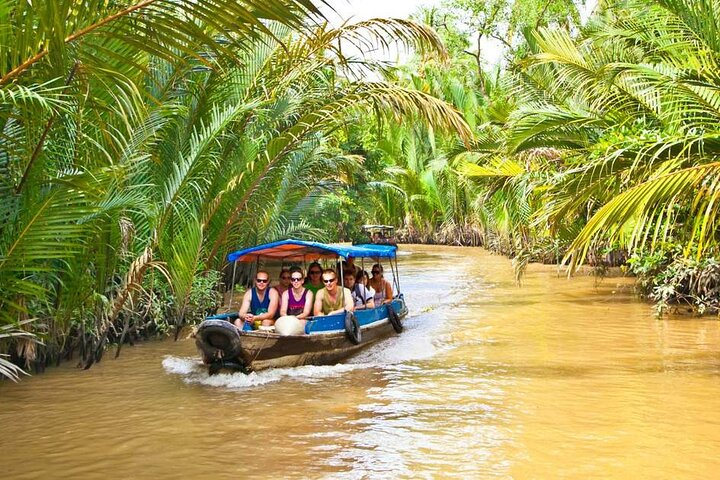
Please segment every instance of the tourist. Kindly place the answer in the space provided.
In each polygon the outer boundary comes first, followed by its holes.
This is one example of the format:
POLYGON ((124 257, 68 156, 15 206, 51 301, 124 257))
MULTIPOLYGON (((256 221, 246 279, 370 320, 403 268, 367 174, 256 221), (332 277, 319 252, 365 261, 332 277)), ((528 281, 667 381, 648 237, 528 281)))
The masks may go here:
POLYGON ((359 267, 355 266, 353 257, 351 257, 346 260, 345 260, 338 264, 337 271, 339 275, 342 267, 343 276, 345 274, 344 273, 349 271, 355 273, 359 267))
POLYGON ((352 271, 344 272, 344 286, 350 290, 353 300, 355 310, 369 308, 375 308, 373 296, 362 283, 356 283, 356 276, 352 271))
POLYGON ((298 267, 293 267, 289 269, 290 277, 291 287, 282 294, 280 312, 281 316, 291 315, 296 317, 301 320, 306 320, 311 314, 313 303, 313 296, 312 292, 303 286, 303 278, 302 270, 298 267))
POLYGON ((389 281, 385 280, 383 274, 383 267, 379 263, 374 265, 371 270, 372 277, 369 281, 369 285, 374 291, 374 300, 376 307, 384 303, 391 303, 393 296, 392 286, 389 281))
POLYGON ((290 279, 291 275, 289 270, 286 268, 282 268, 279 274, 279 281, 278 285, 272 287, 277 290, 280 299, 282 297, 283 293, 289 289, 291 285, 290 284, 290 279))
POLYGON ((308 276, 304 285, 307 289, 311 291, 315 296, 318 291, 324 287, 321 277, 322 273, 322 268, 319 263, 314 262, 309 265, 308 272, 308 276))
POLYGON ((358 272, 356 275, 356 283, 362 284, 367 289, 371 296, 374 296, 375 292, 373 288, 369 286, 369 275, 367 270, 359 270, 358 268, 358 272))
POLYGON ((337 275, 333 269, 327 269, 322 272, 322 281, 325 286, 316 293, 314 304, 314 313, 316 316, 321 315, 330 315, 347 311, 353 311, 353 301, 351 292, 347 288, 343 287, 338 288, 337 275))
POLYGON ((257 272, 255 280, 255 287, 245 292, 239 312, 239 318, 235 321, 235 325, 239 328, 243 328, 243 323, 247 323, 251 325, 256 329, 261 325, 270 326, 274 324, 275 314, 278 308, 279 302, 278 292, 272 288, 268 288, 269 284, 269 274, 262 270, 257 272))

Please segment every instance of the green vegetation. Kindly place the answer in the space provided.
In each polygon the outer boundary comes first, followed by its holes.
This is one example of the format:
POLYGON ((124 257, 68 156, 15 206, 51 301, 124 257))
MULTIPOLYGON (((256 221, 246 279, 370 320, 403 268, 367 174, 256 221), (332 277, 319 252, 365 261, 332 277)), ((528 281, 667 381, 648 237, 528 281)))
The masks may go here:
POLYGON ((717 0, 666 0, 600 1, 586 24, 580 27, 578 6, 570 2, 446 0, 438 9, 420 12, 419 17, 432 25, 445 39, 451 51, 450 65, 423 58, 395 72, 396 82, 444 99, 463 113, 476 138, 470 148, 423 125, 361 125, 347 135, 371 161, 364 185, 377 189, 367 217, 401 226, 400 237, 410 241, 479 244, 513 258, 519 275, 528 261, 568 262, 572 268, 586 262, 601 266, 618 265, 632 257, 631 270, 641 276, 641 284, 655 285, 647 294, 663 309, 676 303, 689 303, 702 312, 717 312, 717 276, 713 258, 717 257, 718 165, 720 90, 717 73, 720 56, 718 36, 720 4, 717 0), (483 43, 472 44, 479 38, 492 38, 503 47, 501 68, 482 63, 483 43), (659 254, 658 272, 639 267, 659 254))
MULTIPOLYGON (((568 0, 447 0, 438 8, 420 11, 414 21, 376 20, 330 28, 309 0, 179 2, 175 1, 0 0, 0 103, 0 352, 37 367, 77 354, 85 369, 100 359, 108 344, 178 330, 216 308, 226 253, 238 247, 289 236, 331 241, 358 238, 363 222, 398 225, 400 240, 484 246, 513 258, 519 274, 528 261, 619 264, 630 258, 630 268, 661 310, 682 301, 705 313, 718 310, 717 219, 719 191, 720 41, 720 0, 601 0, 592 16, 581 26, 579 2, 568 0), (408 64, 391 68, 361 52, 387 48, 395 41, 418 53, 408 64), (488 40, 503 50, 498 66, 487 63, 488 40)), ((18 376, 6 356, 0 358, 0 375, 18 376)))
POLYGON ((470 137, 469 128, 454 109, 427 94, 389 83, 356 81, 351 67, 377 70, 375 62, 344 56, 338 42, 385 46, 396 41, 430 55, 445 55, 440 39, 427 27, 405 21, 376 20, 334 29, 310 20, 318 13, 309 1, 226 1, 181 2, 166 0, 143 2, 33 1, 0 1, 0 56, 4 64, 0 80, 2 140, 0 195, 2 229, 0 248, 0 324, 21 327, 44 343, 39 347, 24 334, 1 339, 4 351, 38 367, 78 354, 85 369, 101 358, 108 342, 119 342, 179 328, 217 306, 213 293, 229 249, 286 236, 311 237, 323 235, 305 221, 324 183, 351 176, 362 164, 339 147, 332 133, 357 117, 409 118, 470 137))

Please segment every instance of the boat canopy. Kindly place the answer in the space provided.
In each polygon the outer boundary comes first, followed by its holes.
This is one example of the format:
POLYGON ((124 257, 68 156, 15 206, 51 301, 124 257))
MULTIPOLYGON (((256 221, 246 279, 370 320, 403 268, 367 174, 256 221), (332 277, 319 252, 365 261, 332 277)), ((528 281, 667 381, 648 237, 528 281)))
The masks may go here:
POLYGON ((395 258, 397 247, 393 245, 368 244, 348 246, 326 244, 300 240, 288 239, 252 247, 234 252, 228 255, 229 262, 253 262, 260 258, 273 259, 285 261, 312 261, 320 259, 351 258, 395 258))
POLYGON ((363 230, 370 232, 377 231, 381 231, 392 232, 395 228, 394 226, 390 225, 373 225, 367 224, 362 226, 363 230))

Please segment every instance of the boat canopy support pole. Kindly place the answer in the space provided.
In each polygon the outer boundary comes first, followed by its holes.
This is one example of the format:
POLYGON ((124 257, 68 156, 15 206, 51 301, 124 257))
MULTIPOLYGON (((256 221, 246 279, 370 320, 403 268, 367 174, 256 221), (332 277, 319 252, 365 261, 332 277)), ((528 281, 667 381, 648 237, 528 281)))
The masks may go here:
POLYGON ((345 290, 344 280, 343 269, 343 264, 342 257, 338 257, 338 258, 340 265, 340 282, 338 282, 341 286, 341 296, 343 300, 343 307, 344 309, 345 302, 345 298, 344 294, 345 290))
POLYGON ((233 300, 234 296, 234 289, 236 277, 237 261, 237 259, 233 264, 232 280, 231 285, 230 294, 230 298, 228 306, 228 308, 232 307, 233 300))
MULTIPOLYGON (((257 273, 259 272, 260 264, 260 257, 259 254, 256 258, 255 267, 255 271, 253 275, 251 276, 250 283, 248 287, 249 288, 253 288, 254 283, 252 279, 257 277, 257 273)), ((269 286, 269 282, 267 285, 269 286)))
POLYGON ((393 268, 393 260, 391 257, 390 262, 391 270, 393 274, 394 283, 398 293, 398 296, 401 292, 400 287, 399 275, 399 271, 397 261, 397 256, 393 259, 395 260, 394 265, 394 271, 393 268))

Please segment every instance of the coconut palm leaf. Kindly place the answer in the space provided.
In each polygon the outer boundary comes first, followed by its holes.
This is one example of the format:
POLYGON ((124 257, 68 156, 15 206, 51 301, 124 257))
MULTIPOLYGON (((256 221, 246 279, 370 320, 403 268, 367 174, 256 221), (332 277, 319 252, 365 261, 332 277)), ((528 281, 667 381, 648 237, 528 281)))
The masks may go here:
MULTIPOLYGON (((447 52, 442 41, 434 30, 426 25, 408 20, 393 18, 374 18, 368 20, 352 23, 347 22, 335 29, 323 29, 318 35, 319 43, 331 46, 336 54, 344 58, 343 51, 343 43, 348 43, 360 52, 390 51, 393 45, 397 45, 423 53, 436 55, 443 59, 447 59, 447 52)), ((372 67, 372 63, 367 63, 367 67, 372 67)))
POLYGON ((178 2, 170 0, 146 0, 134 2, 106 2, 95 0, 88 2, 69 1, 60 3, 39 0, 32 3, 6 1, 0 10, 5 13, 7 37, 14 35, 16 41, 4 43, 0 55, 5 61, 0 84, 7 84, 47 57, 53 60, 65 57, 65 48, 82 49, 85 43, 109 41, 121 42, 129 46, 130 51, 141 51, 170 60, 184 60, 186 55, 206 64, 201 52, 207 49, 215 55, 234 55, 224 44, 229 43, 240 49, 249 42, 260 39, 260 35, 272 33, 263 22, 269 20, 278 21, 302 29, 304 19, 309 14, 321 15, 310 0, 269 1, 246 0, 242 1, 212 0, 201 2, 178 2), (217 43, 218 34, 223 34, 226 42, 217 43))
POLYGON ((690 224, 692 232, 688 249, 694 246, 697 250, 697 256, 702 256, 704 250, 715 243, 714 228, 717 213, 718 189, 718 179, 720 175, 720 163, 711 163, 664 174, 629 189, 607 203, 594 215, 572 243, 566 258, 572 258, 572 266, 580 264, 594 241, 601 236, 610 240, 618 240, 626 225, 631 221, 635 223, 633 235, 626 241, 631 249, 657 216, 663 216, 669 204, 681 204, 686 197, 691 200, 696 220, 690 224))
POLYGON ((511 178, 522 174, 526 172, 525 168, 517 162, 513 160, 496 158, 483 165, 479 165, 466 159, 472 156, 472 153, 460 154, 457 159, 462 162, 458 170, 462 174, 471 178, 494 177, 506 177, 511 178))
POLYGON ((173 237, 171 243, 161 242, 160 247, 161 257, 166 259, 166 267, 175 296, 176 302, 173 306, 177 326, 181 326, 184 322, 192 290, 193 282, 201 267, 203 247, 203 231, 201 222, 196 218, 190 216, 182 226, 176 227, 179 234, 173 237))

